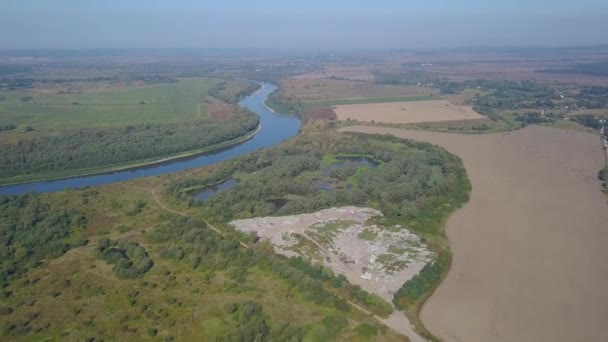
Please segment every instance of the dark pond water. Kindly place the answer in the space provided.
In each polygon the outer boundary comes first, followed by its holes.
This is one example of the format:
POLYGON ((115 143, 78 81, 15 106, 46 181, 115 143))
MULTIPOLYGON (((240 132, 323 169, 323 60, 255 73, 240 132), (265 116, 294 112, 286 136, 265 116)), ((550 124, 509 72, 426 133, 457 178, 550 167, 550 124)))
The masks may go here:
POLYGON ((281 210, 285 205, 289 203, 289 200, 284 198, 280 198, 276 199, 273 199, 267 200, 267 203, 269 203, 273 205, 275 210, 281 210))
POLYGON ((323 171, 325 176, 329 176, 333 170, 338 169, 344 167, 348 162, 355 167, 368 166, 372 168, 376 168, 380 165, 377 161, 373 159, 368 157, 354 156, 337 156, 336 158, 337 162, 331 164, 326 167, 323 171))
POLYGON ((262 87, 259 91, 245 98, 240 102, 241 106, 254 112, 260 116, 261 129, 254 137, 247 141, 235 146, 221 150, 150 166, 96 175, 69 178, 50 181, 37 182, 0 187, 0 195, 33 192, 43 193, 83 187, 113 183, 141 177, 158 175, 206 166, 213 164, 263 148, 277 144, 297 134, 300 127, 300 122, 297 118, 271 112, 263 103, 272 92, 278 87, 269 83, 261 83, 262 87))
MULTIPOLYGON (((354 156, 337 156, 336 158, 337 162, 331 164, 322 170, 325 177, 326 178, 314 180, 314 185, 317 189, 321 190, 330 191, 339 189, 338 185, 334 179, 329 178, 332 171, 343 167, 349 164, 355 167, 359 167, 366 166, 371 168, 375 168, 381 165, 377 161, 373 159, 368 157, 354 156)), ((352 185, 348 184, 344 189, 348 190, 352 190, 352 185)))
POLYGON ((230 179, 215 185, 205 188, 202 191, 194 192, 191 195, 193 199, 198 200, 206 200, 213 195, 219 192, 224 191, 230 188, 236 184, 236 181, 231 178, 230 179))

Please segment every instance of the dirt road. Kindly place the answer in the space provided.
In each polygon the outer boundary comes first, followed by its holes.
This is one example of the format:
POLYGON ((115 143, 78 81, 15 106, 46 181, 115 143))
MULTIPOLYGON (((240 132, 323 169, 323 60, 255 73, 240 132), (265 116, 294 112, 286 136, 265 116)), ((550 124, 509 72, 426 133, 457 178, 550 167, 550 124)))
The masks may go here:
MULTIPOLYGON (((388 318, 384 319, 372 313, 351 301, 347 301, 347 302, 366 314, 373 316, 378 321, 384 324, 396 332, 404 335, 412 342, 425 342, 422 338, 414 332, 407 319, 401 312, 394 311, 388 318)), ((190 216, 187 213, 175 210, 169 207, 161 201, 157 193, 157 189, 155 188, 135 187, 139 189, 149 191, 157 205, 162 209, 166 211, 181 216, 186 217, 190 216)), ((223 237, 225 233, 220 230, 206 221, 204 221, 208 227, 223 237)), ((252 247, 240 241, 241 246, 248 249, 252 247)))
POLYGON ((605 197, 601 192, 597 174, 604 164, 602 147, 595 134, 535 126, 511 133, 484 135, 462 135, 359 126, 345 128, 350 131, 388 134, 437 144, 462 158, 473 186, 470 202, 449 219, 446 227, 453 253, 453 265, 445 280, 423 308, 421 315, 422 321, 432 333, 447 341, 607 341, 608 293, 608 207, 605 197))

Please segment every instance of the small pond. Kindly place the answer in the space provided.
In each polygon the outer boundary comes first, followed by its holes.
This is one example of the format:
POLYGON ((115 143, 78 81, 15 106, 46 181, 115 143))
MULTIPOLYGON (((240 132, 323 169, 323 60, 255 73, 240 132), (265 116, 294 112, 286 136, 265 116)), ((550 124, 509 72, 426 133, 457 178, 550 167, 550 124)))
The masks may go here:
POLYGON ((190 194, 194 200, 203 201, 209 199, 213 195, 219 192, 227 190, 237 184, 236 180, 232 178, 224 181, 220 183, 205 188, 201 191, 196 191, 190 194))
POLYGON ((288 202, 289 204, 289 200, 284 198, 279 198, 275 199, 271 199, 266 201, 268 203, 274 206, 275 211, 277 211, 281 210, 288 202))
POLYGON ((330 164, 323 169, 324 178, 318 179, 314 181, 314 186, 320 190, 330 191, 343 189, 352 190, 352 185, 348 184, 344 186, 344 183, 340 184, 337 180, 330 177, 332 171, 342 168, 348 165, 352 166, 356 168, 363 167, 376 168, 381 164, 373 158, 362 156, 335 156, 336 162, 330 164))
POLYGON ((368 166, 372 168, 378 167, 381 164, 372 158, 363 156, 337 156, 334 158, 338 161, 331 164, 326 167, 323 171, 325 176, 329 176, 333 170, 344 167, 348 163, 356 167, 364 166, 368 166))

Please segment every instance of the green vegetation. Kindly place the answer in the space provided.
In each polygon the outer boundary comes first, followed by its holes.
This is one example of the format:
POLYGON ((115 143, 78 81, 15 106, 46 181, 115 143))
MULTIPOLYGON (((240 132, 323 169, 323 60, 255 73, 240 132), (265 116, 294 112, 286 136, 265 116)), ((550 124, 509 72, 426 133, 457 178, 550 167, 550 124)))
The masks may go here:
POLYGON ((113 269, 117 277, 125 279, 131 279, 140 277, 151 269, 153 265, 153 261, 149 257, 145 249, 136 242, 128 240, 113 241, 107 238, 103 238, 99 243, 98 247, 99 255, 106 262, 114 265, 113 269))
POLYGON ((30 269, 38 266, 44 259, 59 257, 72 248, 87 244, 86 240, 78 238, 78 232, 86 226, 87 218, 76 210, 57 209, 52 207, 37 195, 30 194, 15 196, 0 196, 0 282, 3 283, 20 277, 30 269))
POLYGON ((436 262, 427 264, 420 272, 404 284, 395 295, 394 300, 395 306, 401 309, 405 309, 406 308, 404 304, 407 301, 414 301, 419 300, 433 288, 437 284, 441 277, 441 274, 445 273, 446 269, 445 270, 446 265, 442 265, 442 263, 436 262))
MULTIPOLYGON (((131 182, 96 188, 35 196, 43 203, 48 203, 50 210, 37 213, 45 223, 56 210, 70 212, 69 208, 82 207, 89 218, 86 230, 74 226, 63 239, 71 241, 85 236, 96 244, 94 248, 73 248, 70 252, 21 274, 20 279, 5 284, 2 293, 3 303, 0 307, 0 335, 6 339, 133 340, 155 338, 167 340, 195 340, 206 339, 232 341, 346 340, 367 335, 355 328, 362 325, 378 332, 371 340, 396 341, 402 339, 370 317, 351 307, 342 294, 349 291, 373 304, 374 297, 348 284, 343 277, 336 277, 325 269, 302 260, 278 257, 263 243, 247 249, 231 234, 221 236, 203 221, 194 217, 182 217, 167 213, 157 206, 148 192, 133 188, 131 182), (134 208, 140 208, 139 213, 133 214, 134 208)), ((171 176, 143 180, 144 184, 159 186, 171 176)), ((11 207, 1 206, 1 216, 18 216, 11 207)), ((18 212, 24 217, 28 210, 18 212)))
POLYGON ((82 131, 56 136, 43 137, 22 141, 17 144, 4 145, 0 152, 0 176, 4 182, 26 181, 30 177, 54 177, 81 172, 93 172, 98 168, 133 164, 137 162, 147 162, 160 159, 184 152, 207 148, 237 139, 254 130, 258 125, 259 117, 239 111, 233 115, 230 122, 215 122, 211 120, 201 120, 193 123, 171 124, 145 124, 120 128, 95 129, 90 131, 82 131))
POLYGON ((581 108, 592 109, 604 109, 608 108, 608 87, 593 86, 591 87, 584 87, 579 93, 576 97, 577 101, 576 105, 581 108))
POLYGON ((366 228, 366 229, 359 233, 358 236, 360 239, 372 241, 373 240, 377 237, 378 234, 374 231, 368 228, 366 228))
POLYGON ((9 91, 1 92, 5 100, 0 102, 0 125, 12 123, 19 126, 32 125, 37 131, 60 130, 101 127, 121 127, 146 123, 177 123, 201 119, 208 116, 207 105, 203 100, 219 81, 211 79, 201 79, 189 80, 185 79, 175 83, 146 86, 118 86, 108 90, 71 93, 47 94, 31 90, 9 91))
MULTIPOLYGON (((389 137, 352 134, 335 135, 332 131, 313 131, 309 128, 293 139, 279 146, 258 152, 223 163, 212 172, 202 177, 185 178, 169 185, 169 191, 188 203, 194 209, 200 208, 205 216, 224 223, 233 219, 273 215, 285 215, 311 212, 335 206, 350 205, 367 206, 379 209, 386 216, 378 219, 381 225, 406 227, 423 237, 437 256, 432 268, 439 276, 430 280, 425 277, 424 285, 417 285, 419 295, 414 298, 403 296, 403 290, 395 300, 399 308, 404 309, 421 333, 430 336, 423 328, 417 318, 417 313, 423 302, 433 291, 449 267, 451 257, 442 225, 450 214, 468 200, 470 185, 459 159, 443 150, 426 144, 389 137), (321 177, 325 170, 324 166, 337 162, 337 156, 368 156, 380 162, 376 168, 367 167, 364 173, 352 172, 350 163, 345 162, 343 168, 350 171, 332 171, 334 177, 349 180, 353 185, 351 189, 343 187, 327 191, 316 188, 309 180, 321 177), (204 202, 193 202, 181 189, 209 184, 232 176, 239 181, 234 187, 216 194, 204 202), (266 201, 273 198, 290 198, 289 202, 279 210, 266 201)), ((318 236, 320 240, 331 239, 332 229, 340 229, 339 222, 318 236)))
POLYGON ((304 107, 301 101, 296 101, 289 97, 285 97, 278 89, 270 94, 268 98, 265 103, 268 107, 272 108, 275 112, 290 115, 296 115, 302 118, 304 107))
POLYGON ((206 201, 191 203, 204 209, 205 213, 224 222, 234 219, 273 215, 278 213, 276 207, 269 205, 268 200, 275 198, 293 197, 280 211, 284 215, 304 213, 341 205, 368 205, 376 207, 389 217, 413 218, 435 194, 448 193, 453 190, 459 176, 460 162, 446 152, 430 145, 387 137, 359 135, 333 135, 326 131, 319 134, 303 134, 283 145, 244 156, 224 163, 211 174, 205 177, 184 179, 169 186, 170 191, 189 201, 189 197, 181 189, 203 186, 234 175, 241 175, 241 181, 228 190, 216 194, 206 201), (344 188, 333 191, 323 191, 311 184, 310 178, 323 177, 322 163, 324 155, 357 155, 364 156, 369 155, 384 163, 371 171, 361 173, 334 171, 333 176, 339 179, 352 178, 353 189, 344 188), (433 174, 433 166, 440 166, 441 175, 433 174))
POLYGON ((602 128, 602 123, 596 116, 587 114, 585 115, 579 115, 573 116, 572 115, 571 120, 576 122, 586 127, 593 128, 591 129, 598 130, 602 128))
POLYGON ((374 326, 364 323, 357 326, 356 330, 359 334, 359 335, 363 337, 368 338, 375 336, 378 334, 378 328, 374 326))
POLYGON ((0 132, 3 131, 10 131, 16 129, 16 126, 14 124, 10 123, 2 126, 0 126, 0 132))
POLYGON ((94 173, 143 164, 178 155, 201 152, 209 149, 222 147, 240 140, 255 130, 259 123, 258 116, 236 107, 235 102, 254 86, 249 83, 223 82, 216 80, 185 80, 178 83, 141 87, 127 87, 116 90, 76 94, 19 96, 18 92, 0 104, 1 121, 7 119, 6 129, 16 126, 11 122, 18 122, 26 129, 33 124, 32 133, 9 132, 0 148, 0 183, 13 183, 94 173), (205 100, 209 93, 233 103, 229 104, 205 100), (222 116, 218 117, 214 106, 222 106, 222 116), (213 116, 208 113, 207 106, 211 106, 213 116), (78 105, 66 105, 77 101, 78 105), (51 133, 59 128, 60 133, 51 133))
POLYGON ((607 165, 603 168, 605 169, 600 170, 598 177, 602 181, 603 189, 604 187, 604 192, 608 194, 608 162, 607 165))
POLYGON ((550 69, 546 69, 538 70, 537 72, 551 73, 564 74, 580 74, 596 76, 608 76, 608 62, 603 61, 601 62, 578 64, 571 68, 550 69))

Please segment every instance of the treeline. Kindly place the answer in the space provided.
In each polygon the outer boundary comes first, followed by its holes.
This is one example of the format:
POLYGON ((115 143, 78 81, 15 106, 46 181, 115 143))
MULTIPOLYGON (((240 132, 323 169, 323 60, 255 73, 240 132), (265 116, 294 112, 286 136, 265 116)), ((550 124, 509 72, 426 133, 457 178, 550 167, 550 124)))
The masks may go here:
POLYGON ((213 88, 208 91, 209 95, 222 100, 225 102, 235 104, 247 95, 252 93, 259 88, 259 84, 252 82, 248 82, 246 87, 233 88, 229 87, 228 83, 224 81, 216 83, 216 84, 213 88))
POLYGON ((439 78, 423 73, 391 74, 375 71, 376 83, 380 84, 403 85, 419 85, 438 88, 441 94, 450 94, 459 93, 467 89, 477 89, 491 92, 489 94, 477 96, 474 106, 477 111, 483 114, 487 114, 491 113, 496 109, 507 109, 536 108, 540 109, 551 108, 555 108, 556 104, 552 101, 560 99, 559 93, 550 87, 527 80, 523 81, 493 80, 488 80, 480 79, 461 82, 451 81, 446 78, 439 78))
POLYGON ((153 265, 153 261, 149 256, 146 250, 137 243, 130 240, 123 240, 113 241, 107 238, 101 239, 97 248, 99 253, 99 257, 108 263, 114 265, 113 270, 117 277, 124 279, 132 279, 140 277, 151 269, 153 265))
POLYGON ((564 74, 580 74, 596 76, 608 76, 608 62, 597 62, 595 63, 589 63, 576 65, 571 68, 547 69, 537 70, 537 72, 549 73, 564 74))
POLYGON ((282 278, 301 293, 305 299, 323 305, 337 308, 342 311, 350 311, 350 306, 347 302, 325 289, 321 281, 311 278, 302 270, 287 263, 270 253, 244 248, 237 239, 225 238, 208 228, 204 222, 188 218, 177 218, 151 231, 147 235, 151 241, 159 244, 161 256, 189 263, 191 268, 215 271, 223 271, 230 270, 231 278, 238 282, 246 281, 246 269, 252 267, 259 267, 282 278), (239 274, 243 274, 244 279, 240 279, 239 274))
POLYGON ((81 82, 89 82, 93 83, 100 82, 116 83, 121 82, 143 82, 148 85, 163 83, 175 83, 179 82, 176 78, 159 75, 125 75, 127 76, 103 77, 71 78, 42 78, 16 77, 4 78, 0 79, 0 89, 9 90, 17 90, 33 88, 37 83, 46 84, 67 84, 81 82))
POLYGON ((602 123, 599 118, 594 115, 586 114, 584 115, 578 115, 570 117, 571 120, 580 124, 586 127, 587 127, 598 130, 602 128, 602 123))
POLYGON ((85 130, 57 136, 48 136, 19 141, 15 144, 4 144, 0 150, 0 177, 5 178, 21 175, 31 175, 91 168, 123 164, 149 159, 166 157, 182 152, 204 148, 236 139, 252 131, 258 126, 259 116, 240 110, 232 116, 230 121, 216 122, 211 119, 200 120, 195 122, 172 124, 147 124, 135 125, 119 128, 105 128, 85 130))
POLYGON ((604 184, 602 184, 604 188, 604 192, 608 193, 608 165, 606 165, 606 167, 599 172, 599 178, 602 182, 604 184))
MULTIPOLYGON (((238 173, 247 175, 230 189, 216 194, 204 202, 192 201, 192 205, 201 206, 222 221, 240 218, 274 215, 279 211, 269 200, 279 198, 292 198, 281 210, 281 214, 296 214, 344 205, 369 205, 378 207, 385 215, 406 218, 416 217, 418 211, 423 208, 428 198, 452 190, 461 168, 459 161, 443 150, 421 143, 383 136, 345 135, 331 136, 327 133, 322 137, 303 134, 295 139, 276 147, 247 155, 224 163, 212 173, 202 178, 192 178, 181 180, 170 185, 168 190, 186 199, 187 195, 180 190, 187 188, 204 186, 238 173), (320 169, 322 158, 327 154, 367 155, 385 163, 371 171, 352 175, 355 185, 352 189, 322 191, 316 187, 310 179, 323 175, 320 169)), ((335 171, 334 176, 341 172, 335 171)))
POLYGON ((441 94, 451 94, 458 93, 464 90, 467 86, 462 82, 451 81, 444 77, 440 78, 425 72, 390 73, 377 70, 373 71, 375 78, 375 83, 385 85, 423 86, 436 88, 439 89, 441 94))
POLYGON ((4 131, 8 131, 16 129, 16 126, 13 124, 5 124, 7 125, 0 126, 0 132, 4 131))
POLYGON ((477 88, 490 91, 490 93, 486 95, 477 96, 475 102, 474 107, 481 113, 494 109, 506 109, 515 110, 524 108, 531 109, 529 108, 548 109, 557 107, 553 101, 559 99, 559 95, 557 91, 547 86, 538 84, 531 81, 523 81, 519 82, 502 80, 504 81, 477 80, 464 82, 467 88, 477 88))
POLYGON ((445 263, 434 261, 436 262, 429 263, 424 266, 420 273, 405 282, 403 286, 395 293, 393 300, 394 305, 399 309, 403 310, 406 308, 406 304, 415 301, 421 300, 424 295, 428 293, 430 289, 436 286, 442 274, 446 271, 447 267, 445 263))
POLYGON ((267 105, 274 110, 279 113, 291 115, 296 115, 303 119, 307 119, 302 116, 304 110, 304 106, 301 101, 294 99, 290 97, 285 97, 278 88, 277 90, 270 94, 266 102, 267 105))
POLYGON ((590 87, 584 87, 576 97, 577 101, 576 105, 580 108, 595 109, 603 109, 608 108, 608 87, 596 86, 590 87))
POLYGON ((62 255, 73 247, 85 245, 88 241, 84 240, 73 241, 69 239, 73 228, 84 229, 88 219, 80 212, 52 208, 37 195, 33 194, 11 196, 0 196, 0 282, 5 282, 22 275, 29 269, 35 267, 44 259, 57 257, 62 255))
POLYGON ((534 124, 553 123, 560 119, 563 119, 563 115, 552 113, 548 113, 544 115, 539 112, 527 112, 518 116, 514 119, 521 123, 524 127, 527 125, 534 124))

